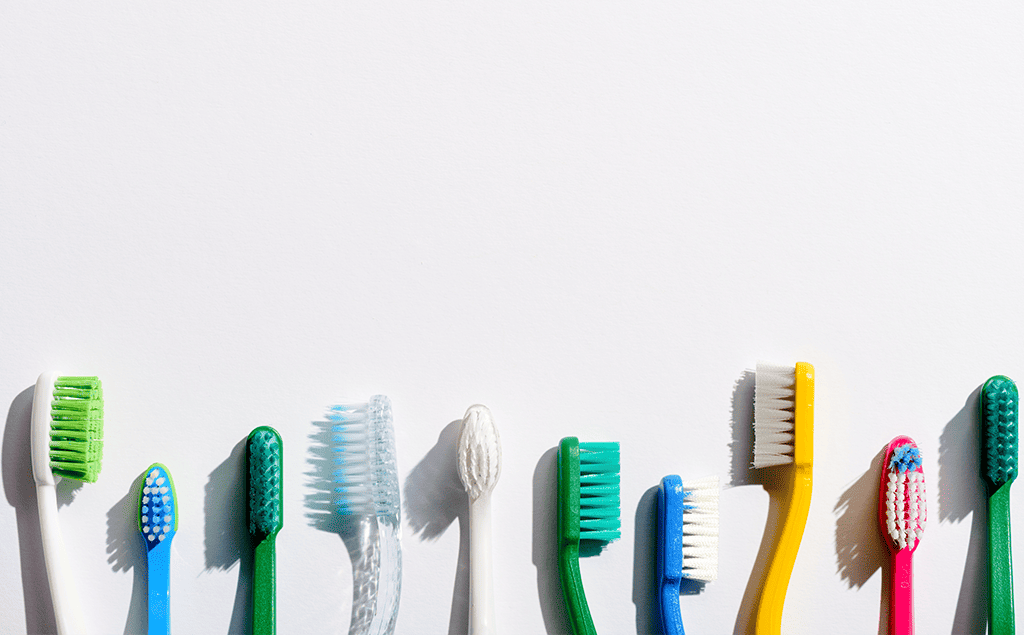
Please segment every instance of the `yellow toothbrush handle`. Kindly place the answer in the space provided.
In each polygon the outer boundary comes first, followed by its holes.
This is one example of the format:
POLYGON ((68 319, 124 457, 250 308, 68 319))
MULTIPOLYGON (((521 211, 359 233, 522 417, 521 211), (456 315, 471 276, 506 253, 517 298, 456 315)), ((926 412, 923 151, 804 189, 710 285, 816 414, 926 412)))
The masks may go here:
POLYGON ((780 635, 783 611, 787 590, 808 516, 812 490, 813 449, 814 369, 810 363, 798 362, 795 369, 794 422, 794 463, 778 470, 785 474, 782 489, 784 516, 761 593, 755 621, 755 635, 780 635))

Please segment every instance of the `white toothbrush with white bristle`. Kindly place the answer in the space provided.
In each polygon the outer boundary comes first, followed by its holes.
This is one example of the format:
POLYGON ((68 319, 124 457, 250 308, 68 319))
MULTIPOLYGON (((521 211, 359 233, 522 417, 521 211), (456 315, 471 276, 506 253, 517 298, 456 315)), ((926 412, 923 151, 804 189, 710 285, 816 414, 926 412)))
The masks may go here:
POLYGON ((493 589, 491 535, 491 493, 500 476, 501 464, 500 438, 489 409, 482 405, 473 405, 467 411, 462 422, 458 445, 457 465, 460 478, 469 496, 470 568, 470 591, 469 634, 474 635, 493 635, 496 631, 493 589))

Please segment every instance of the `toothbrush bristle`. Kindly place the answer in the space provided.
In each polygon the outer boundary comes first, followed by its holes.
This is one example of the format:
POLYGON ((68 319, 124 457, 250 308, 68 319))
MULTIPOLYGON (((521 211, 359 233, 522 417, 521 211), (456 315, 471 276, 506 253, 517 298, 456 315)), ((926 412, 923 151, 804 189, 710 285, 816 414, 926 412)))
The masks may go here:
POLYGON ((699 479, 682 482, 684 501, 683 508, 682 577, 707 582, 717 579, 718 563, 719 519, 719 479, 716 475, 699 479))
POLYGON ((483 494, 491 491, 497 483, 501 469, 501 449, 499 433, 488 408, 482 405, 474 405, 468 409, 462 422, 458 443, 457 462, 459 476, 471 500, 475 500, 483 494))
POLYGON ((376 395, 368 403, 332 406, 326 416, 332 424, 332 446, 335 468, 332 475, 336 497, 335 504, 338 514, 364 514, 399 517, 400 505, 394 435, 390 400, 386 396, 376 395))
POLYGON ((921 466, 922 462, 919 449, 913 443, 905 443, 893 449, 889 463, 886 467, 885 512, 885 521, 887 534, 898 550, 915 547, 922 535, 927 518, 927 509, 924 476, 921 466))
POLYGON ((758 363, 755 376, 754 433, 754 446, 753 467, 759 468, 790 463, 794 461, 793 451, 795 417, 794 413, 795 401, 795 367, 758 363))
POLYGON ((102 385, 98 377, 79 377, 63 376, 56 379, 52 396, 50 416, 50 439, 49 450, 50 466, 54 474, 86 482, 96 482, 102 465, 103 433, 103 396, 102 385))
POLYGON ((995 489, 1015 479, 1018 459, 1018 391, 1014 382, 1006 376, 996 376, 989 379, 984 385, 981 396, 981 412, 984 428, 984 472, 986 478, 995 489))
POLYGON ((580 539, 607 543, 620 538, 620 502, 619 487, 620 477, 619 444, 615 442, 601 442, 599 443, 579 443, 580 475, 580 539))
POLYGON ((260 538, 271 535, 279 531, 283 523, 282 514, 282 448, 279 434, 270 427, 263 426, 253 431, 248 438, 247 447, 249 470, 249 491, 248 504, 250 533, 255 537, 260 538))
POLYGON ((177 513, 174 487, 168 471, 161 464, 153 464, 147 472, 140 496, 139 509, 139 528, 142 533, 148 549, 152 549, 167 539, 172 537, 177 528, 177 513))

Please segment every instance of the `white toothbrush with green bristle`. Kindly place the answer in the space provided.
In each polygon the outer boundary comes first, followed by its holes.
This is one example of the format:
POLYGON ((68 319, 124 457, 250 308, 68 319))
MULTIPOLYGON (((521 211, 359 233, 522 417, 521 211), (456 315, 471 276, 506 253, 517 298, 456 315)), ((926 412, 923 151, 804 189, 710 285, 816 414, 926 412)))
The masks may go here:
POLYGON ((103 399, 101 381, 95 377, 62 376, 54 372, 45 372, 37 380, 33 400, 31 430, 31 451, 45 562, 58 635, 80 635, 86 632, 84 617, 70 573, 59 523, 56 487, 63 477, 88 482, 96 482, 101 466, 103 419, 103 399))

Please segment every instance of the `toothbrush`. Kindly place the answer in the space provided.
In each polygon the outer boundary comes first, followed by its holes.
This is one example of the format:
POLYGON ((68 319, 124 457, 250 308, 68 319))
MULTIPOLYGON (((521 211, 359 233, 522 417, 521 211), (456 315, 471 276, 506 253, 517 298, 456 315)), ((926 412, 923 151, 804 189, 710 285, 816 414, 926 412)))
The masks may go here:
POLYGON ((350 635, 378 635, 394 633, 400 597, 402 565, 400 537, 400 502, 391 403, 387 397, 378 394, 365 403, 338 405, 330 408, 327 417, 332 423, 332 443, 336 469, 333 474, 337 499, 335 503, 336 510, 347 523, 343 539, 352 544, 353 599, 350 635))
POLYGON ((101 469, 103 421, 103 394, 99 378, 62 376, 54 372, 45 372, 38 379, 34 391, 31 426, 31 449, 33 473, 35 480, 44 555, 58 635, 78 635, 86 632, 84 616, 71 578, 58 519, 56 487, 63 477, 88 482, 95 482, 101 469))
POLYGON ((717 579, 718 557, 719 504, 719 479, 715 476, 684 482, 676 475, 669 475, 662 479, 658 492, 658 530, 657 535, 658 599, 663 634, 668 635, 685 635, 679 605, 680 584, 683 578, 705 582, 717 579))
POLYGON ((177 500, 173 480, 167 468, 158 462, 146 469, 144 485, 140 493, 139 505, 138 526, 147 550, 148 572, 148 635, 170 635, 169 587, 171 542, 176 534, 178 522, 177 500))
POLYGON ((983 473, 989 489, 989 562, 990 584, 990 635, 1012 635, 1015 628, 1011 550, 1010 515, 1010 487, 1016 476, 1018 453, 1017 439, 1018 407, 1018 391, 1014 382, 1006 376, 994 376, 985 383, 981 392, 981 418, 984 428, 983 473))
POLYGON ((580 443, 577 437, 568 437, 561 440, 558 452, 557 504, 557 521, 560 581, 574 635, 596 635, 596 631, 582 585, 579 562, 581 540, 600 547, 620 537, 619 448, 618 442, 596 443, 580 443))
POLYGON ((276 631, 276 562, 275 539, 283 525, 283 490, 282 441, 278 431, 268 426, 262 426, 255 429, 249 434, 246 445, 248 493, 248 510, 249 529, 254 550, 252 604, 252 635, 273 635, 276 631))
POLYGON ((458 474, 469 496, 470 566, 470 604, 469 635, 493 635, 497 632, 493 592, 491 534, 491 493, 499 478, 501 469, 501 453, 500 438, 489 409, 482 405, 473 405, 467 411, 462 422, 458 445, 458 474))
POLYGON ((879 524, 890 552, 892 569, 889 620, 889 635, 914 635, 912 555, 919 543, 927 516, 924 479, 921 454, 917 446, 909 436, 897 436, 888 446, 882 467, 879 502, 879 524))
POLYGON ((783 485, 783 520, 767 571, 756 612, 755 631, 758 635, 780 635, 786 593, 807 519, 812 489, 814 370, 810 363, 798 362, 795 367, 759 363, 756 368, 754 422, 755 440, 753 466, 759 468, 779 466, 774 468, 783 485))

